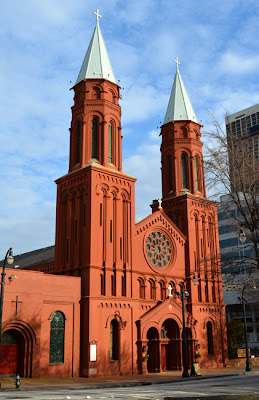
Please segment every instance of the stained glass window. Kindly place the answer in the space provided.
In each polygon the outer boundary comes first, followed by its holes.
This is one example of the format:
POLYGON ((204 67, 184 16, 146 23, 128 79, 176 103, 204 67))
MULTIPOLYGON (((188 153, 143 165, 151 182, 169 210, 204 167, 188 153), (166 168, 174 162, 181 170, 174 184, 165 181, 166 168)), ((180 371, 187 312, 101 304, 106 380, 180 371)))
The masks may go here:
POLYGON ((152 231, 148 236, 146 240, 145 249, 147 257, 152 266, 156 266, 158 268, 162 268, 168 265, 171 258, 172 251, 168 236, 164 233, 159 231, 152 231))
POLYGON ((50 340, 50 363, 64 363, 64 334, 65 322, 65 318, 63 313, 59 311, 55 311, 57 312, 54 312, 51 319, 50 340))

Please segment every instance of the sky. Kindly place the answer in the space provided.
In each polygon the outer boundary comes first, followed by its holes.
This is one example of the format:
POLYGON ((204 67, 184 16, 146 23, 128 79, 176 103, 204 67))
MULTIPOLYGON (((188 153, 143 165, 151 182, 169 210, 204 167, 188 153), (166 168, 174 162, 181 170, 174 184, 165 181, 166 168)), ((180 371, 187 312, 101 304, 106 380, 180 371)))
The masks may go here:
POLYGON ((225 114, 236 112, 259 102, 259 2, 252 0, 219 0, 215 2, 204 0, 191 1, 187 0, 72 0, 2 0, 0 18, 0 184, 0 259, 4 258, 9 246, 18 254, 52 245, 55 241, 56 185, 54 181, 68 172, 69 132, 74 93, 70 89, 75 83, 96 23, 94 12, 98 8, 101 15, 100 25, 115 76, 122 88, 121 94, 123 149, 123 170, 138 179, 136 185, 136 223, 150 214, 152 200, 161 197, 160 144, 159 127, 163 123, 175 73, 175 56, 180 60, 180 72, 198 120, 202 125, 202 140, 206 143, 206 133, 213 128, 208 113, 213 113, 223 124, 225 114))

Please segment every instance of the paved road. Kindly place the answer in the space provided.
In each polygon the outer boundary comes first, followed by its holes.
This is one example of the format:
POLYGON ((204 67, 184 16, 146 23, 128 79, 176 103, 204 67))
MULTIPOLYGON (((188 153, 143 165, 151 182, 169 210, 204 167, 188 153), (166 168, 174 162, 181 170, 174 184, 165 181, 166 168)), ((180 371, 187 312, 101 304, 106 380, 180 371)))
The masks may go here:
POLYGON ((194 380, 186 380, 179 382, 175 382, 168 384, 158 384, 132 387, 91 389, 77 390, 66 390, 64 389, 55 391, 51 390, 37 391, 0 391, 0 399, 11 400, 33 399, 36 400, 80 400, 84 399, 97 400, 164 400, 166 397, 175 399, 192 397, 200 400, 208 396, 227 395, 235 395, 236 400, 241 395, 257 395, 259 400, 259 375, 250 375, 248 376, 237 376, 229 377, 225 376, 221 378, 210 378, 206 379, 198 378, 194 380))

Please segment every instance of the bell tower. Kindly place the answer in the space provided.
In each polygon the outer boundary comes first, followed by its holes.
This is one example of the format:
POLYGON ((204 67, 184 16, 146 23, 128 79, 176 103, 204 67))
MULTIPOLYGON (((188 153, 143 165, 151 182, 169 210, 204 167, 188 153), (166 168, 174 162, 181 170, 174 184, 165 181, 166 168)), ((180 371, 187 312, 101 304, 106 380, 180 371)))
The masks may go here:
POLYGON ((94 339, 97 327, 92 316, 96 314, 96 308, 103 296, 110 298, 132 296, 131 272, 132 268, 132 234, 135 224, 134 186, 136 179, 122 172, 122 144, 121 127, 120 88, 116 82, 99 24, 99 13, 97 9, 97 22, 74 88, 74 101, 70 131, 69 173, 57 180, 57 209, 56 218, 55 273, 82 277, 81 320, 81 376, 88 376, 91 369, 89 362, 89 342, 94 339))
MULTIPOLYGON (((200 130, 201 126, 198 122, 180 74, 178 60, 176 57, 176 72, 167 110, 164 122, 161 128, 162 141, 161 146, 162 174, 162 207, 171 219, 187 237, 185 252, 186 258, 185 272, 186 276, 195 273, 198 280, 198 286, 195 287, 188 281, 188 290, 190 294, 188 305, 195 315, 201 303, 214 303, 223 305, 219 259, 219 245, 217 225, 217 205, 206 198, 201 136, 200 130)), ((156 211, 157 205, 155 201, 151 207, 156 211)))
POLYGON ((162 188, 163 200, 186 193, 190 193, 201 197, 206 198, 202 150, 202 143, 200 140, 201 135, 200 131, 201 125, 198 123, 178 68, 178 59, 176 59, 177 67, 172 90, 164 122, 161 129, 162 141, 161 147, 162 167, 162 188))

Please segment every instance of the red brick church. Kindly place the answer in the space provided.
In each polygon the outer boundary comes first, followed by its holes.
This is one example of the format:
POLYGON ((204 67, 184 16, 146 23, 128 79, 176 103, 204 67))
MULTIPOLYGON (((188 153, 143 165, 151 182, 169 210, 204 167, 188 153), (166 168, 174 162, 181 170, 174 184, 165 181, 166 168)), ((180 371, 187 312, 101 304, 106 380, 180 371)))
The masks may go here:
POLYGON ((64 376, 93 376, 139 374, 182 369, 185 347, 187 367, 191 367, 198 353, 200 367, 220 367, 225 365, 227 360, 226 328, 219 261, 219 251, 216 204, 206 198, 200 128, 177 65, 175 77, 164 122, 161 128, 162 198, 151 204, 152 213, 135 225, 135 178, 124 172, 122 166, 122 150, 120 88, 116 82, 100 29, 97 11, 97 23, 75 85, 70 132, 69 172, 57 180, 56 246, 16 256, 12 268, 8 268, 4 296, 0 374, 18 374, 29 377, 64 376), (183 300, 185 314, 183 326, 183 300), (7 279, 14 274, 16 279, 7 279))

